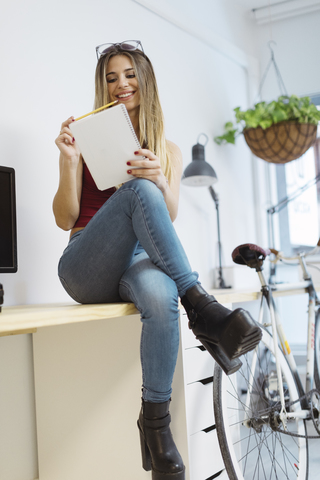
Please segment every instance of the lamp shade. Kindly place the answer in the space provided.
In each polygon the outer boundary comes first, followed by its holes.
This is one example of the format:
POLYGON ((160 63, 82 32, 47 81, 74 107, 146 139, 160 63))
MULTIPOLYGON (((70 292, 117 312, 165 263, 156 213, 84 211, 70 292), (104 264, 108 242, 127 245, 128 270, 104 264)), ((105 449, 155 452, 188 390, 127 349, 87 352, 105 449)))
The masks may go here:
POLYGON ((214 170, 205 160, 204 145, 198 143, 192 147, 192 161, 186 168, 184 172, 181 180, 183 184, 190 186, 208 186, 213 184, 217 182, 217 176, 214 170))

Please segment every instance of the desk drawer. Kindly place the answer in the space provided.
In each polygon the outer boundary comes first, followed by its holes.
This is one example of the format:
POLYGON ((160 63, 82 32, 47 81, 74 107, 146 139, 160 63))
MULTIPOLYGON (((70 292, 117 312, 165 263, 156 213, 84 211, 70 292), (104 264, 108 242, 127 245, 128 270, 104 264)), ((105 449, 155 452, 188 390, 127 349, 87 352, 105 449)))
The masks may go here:
POLYGON ((207 432, 203 431, 189 437, 191 455, 189 460, 190 464, 190 480, 206 480, 219 472, 223 471, 225 467, 221 455, 216 432, 215 429, 207 432))
POLYGON ((184 373, 185 383, 188 384, 214 376, 213 375, 214 365, 214 361, 210 354, 201 346, 200 348, 198 347, 189 348, 183 351, 184 373))
POLYGON ((206 429, 215 423, 213 407, 213 382, 212 379, 205 384, 200 382, 196 382, 186 386, 186 411, 188 435, 192 435, 206 429))

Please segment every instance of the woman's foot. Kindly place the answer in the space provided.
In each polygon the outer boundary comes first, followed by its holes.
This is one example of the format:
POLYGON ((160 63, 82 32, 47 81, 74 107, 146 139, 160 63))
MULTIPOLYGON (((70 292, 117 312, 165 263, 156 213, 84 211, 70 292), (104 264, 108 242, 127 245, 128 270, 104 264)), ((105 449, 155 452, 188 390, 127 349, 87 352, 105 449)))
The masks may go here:
POLYGON ((169 411, 170 400, 163 403, 153 403, 142 401, 142 406, 138 421, 138 426, 140 433, 140 438, 143 468, 147 471, 152 470, 152 480, 185 480, 185 468, 181 457, 173 440, 170 428, 171 417, 169 411))
POLYGON ((196 337, 204 346, 224 370, 229 375, 240 368, 241 362, 237 358, 255 348, 261 340, 262 334, 261 329, 248 312, 241 308, 232 311, 219 304, 214 297, 205 291, 199 283, 189 289, 181 299, 181 302, 185 309, 189 319, 189 325, 196 337))

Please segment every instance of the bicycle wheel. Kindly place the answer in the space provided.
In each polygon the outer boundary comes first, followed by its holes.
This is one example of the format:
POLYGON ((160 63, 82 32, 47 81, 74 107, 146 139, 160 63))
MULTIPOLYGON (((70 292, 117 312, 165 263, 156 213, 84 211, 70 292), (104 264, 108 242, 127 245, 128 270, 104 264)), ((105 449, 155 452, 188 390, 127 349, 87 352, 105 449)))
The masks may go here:
MULTIPOLYGON (((294 437, 275 430, 279 427, 278 416, 275 412, 280 401, 274 353, 273 339, 269 333, 263 329, 263 338, 255 351, 241 357, 243 365, 239 371, 229 377, 224 374, 219 366, 215 366, 213 391, 214 395, 214 409, 218 439, 228 476, 232 480, 278 480, 286 479, 304 480, 308 478, 308 438, 294 437)), ((285 400, 288 403, 299 398, 293 374, 282 352, 280 352, 280 362, 283 380, 285 400)), ((305 421, 300 419, 288 421, 287 428, 289 432, 306 435, 305 421)), ((300 403, 298 402, 288 408, 296 411, 301 410, 300 403)))
POLYGON ((315 350, 314 375, 315 385, 318 390, 320 390, 320 310, 318 310, 316 314, 315 323, 315 350))

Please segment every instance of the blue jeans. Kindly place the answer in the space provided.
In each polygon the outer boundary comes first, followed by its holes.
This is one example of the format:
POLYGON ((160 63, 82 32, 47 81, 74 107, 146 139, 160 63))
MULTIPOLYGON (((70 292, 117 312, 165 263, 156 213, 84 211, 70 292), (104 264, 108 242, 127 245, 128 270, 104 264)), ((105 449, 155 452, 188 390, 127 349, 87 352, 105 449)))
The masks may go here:
POLYGON ((176 362, 179 343, 179 323, 178 296, 182 297, 188 289, 198 283, 198 274, 192 271, 185 253, 172 224, 167 207, 161 192, 152 182, 145 179, 133 179, 120 187, 95 215, 84 229, 73 235, 60 260, 58 271, 60 279, 65 289, 74 300, 80 303, 109 303, 123 301, 133 302, 141 314, 142 327, 141 344, 141 358, 143 381, 143 397, 145 401, 159 403, 167 401, 170 397, 172 390, 171 386, 176 362))

